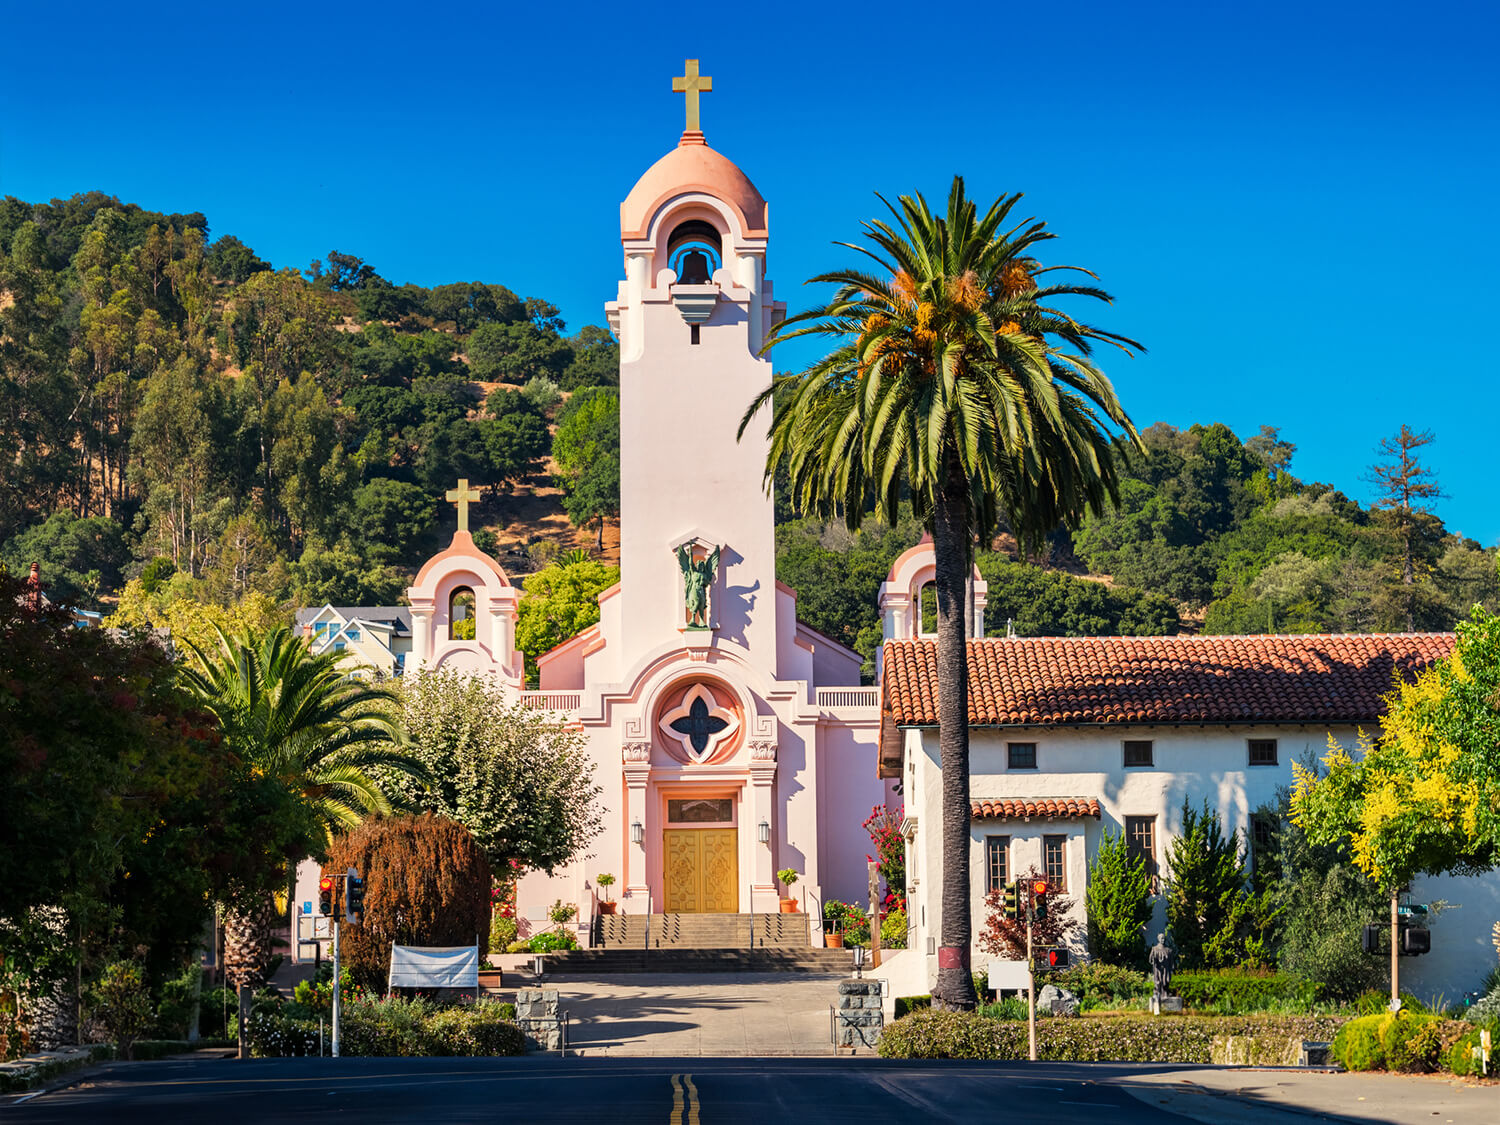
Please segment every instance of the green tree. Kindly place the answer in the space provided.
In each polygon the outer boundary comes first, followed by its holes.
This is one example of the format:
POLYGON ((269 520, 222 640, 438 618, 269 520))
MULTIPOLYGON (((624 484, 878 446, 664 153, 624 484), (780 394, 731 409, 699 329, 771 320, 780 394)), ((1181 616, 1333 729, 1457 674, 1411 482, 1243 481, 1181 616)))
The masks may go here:
POLYGON ((303 605, 392 605, 404 594, 407 584, 406 573, 391 564, 380 564, 341 543, 327 548, 312 544, 290 569, 297 602, 303 605))
POLYGON ((272 270, 271 265, 258 257, 249 246, 233 235, 225 235, 216 240, 209 249, 207 257, 208 267, 214 276, 223 281, 239 284, 249 279, 253 274, 272 270))
POLYGON ((1131 853, 1123 834, 1106 832, 1102 836, 1095 856, 1089 868, 1086 896, 1087 935, 1088 951, 1093 960, 1143 971, 1147 968, 1146 928, 1152 916, 1151 879, 1143 856, 1131 853))
POLYGON ((426 673, 401 684, 402 714, 413 752, 432 780, 426 787, 402 780, 409 802, 462 823, 474 836, 494 871, 505 872, 516 866, 551 872, 581 854, 597 830, 600 789, 594 782, 592 762, 581 735, 555 722, 555 717, 508 701, 500 690, 481 678, 440 671, 426 673))
POLYGON ((436 511, 434 497, 416 485, 387 478, 376 478, 361 486, 354 493, 351 519, 348 528, 354 543, 361 545, 371 562, 383 563, 409 559, 431 533, 435 524, 436 511))
POLYGON ((315 654, 285 626, 258 633, 246 631, 231 635, 216 629, 218 645, 213 651, 189 645, 193 660, 180 670, 183 683, 200 707, 214 717, 228 746, 262 777, 300 805, 300 836, 284 841, 278 865, 263 852, 258 862, 239 873, 243 886, 225 919, 225 956, 234 980, 257 985, 269 948, 269 913, 264 891, 302 856, 326 854, 335 830, 357 826, 366 816, 394 811, 387 789, 393 777, 425 778, 423 768, 405 749, 392 693, 346 675, 335 654, 315 654))
POLYGON ((0 548, 0 560, 13 574, 25 576, 33 562, 40 563, 43 585, 52 600, 71 605, 95 606, 101 592, 118 584, 122 568, 129 558, 124 530, 115 520, 100 516, 78 519, 71 511, 61 510, 55 512, 44 522, 13 537, 0 548))
POLYGON ((595 325, 587 325, 567 341, 572 353, 572 359, 558 380, 560 387, 571 391, 590 386, 618 386, 620 357, 618 343, 608 329, 595 325))
POLYGON ((1431 511, 1431 503, 1442 496, 1433 471, 1421 464, 1418 451, 1436 440, 1430 431, 1413 431, 1403 423, 1395 436, 1381 440, 1377 453, 1384 459, 1371 466, 1367 479, 1378 488, 1376 506, 1385 511, 1401 549, 1400 581, 1404 588, 1403 596, 1407 632, 1416 630, 1419 570, 1427 560, 1420 557, 1433 538, 1436 522, 1431 511))
POLYGON ((529 679, 534 683, 537 676, 536 661, 537 657, 599 621, 598 595, 619 581, 619 569, 591 559, 546 567, 527 578, 524 592, 519 604, 515 643, 525 656, 529 679))
POLYGON ((488 382, 501 381, 521 385, 538 375, 560 381, 573 359, 573 353, 567 342, 555 330, 527 321, 519 323, 479 325, 469 338, 466 349, 470 369, 476 379, 488 382))
POLYGON ((1260 897, 1247 890, 1248 879, 1242 850, 1236 837, 1224 835, 1218 811, 1210 808, 1206 800, 1198 812, 1184 801, 1181 828, 1167 848, 1167 922, 1185 968, 1219 968, 1235 966, 1246 961, 1264 962, 1268 954, 1264 940, 1260 897))
POLYGON ((965 590, 976 543, 992 538, 1001 514, 1026 547, 1033 547, 1059 524, 1072 524, 1113 497, 1117 484, 1109 422, 1138 439, 1108 380, 1090 357, 1095 342, 1139 346, 1057 311, 1050 302, 1070 295, 1107 299, 1097 287, 1040 283, 1041 265, 1033 255, 1051 235, 1039 221, 1004 228, 1019 196, 1002 198, 980 215, 955 177, 945 217, 935 216, 921 196, 903 197, 891 211, 896 226, 874 221, 864 224, 870 247, 857 247, 877 263, 879 274, 847 269, 813 279, 838 286, 831 302, 784 321, 771 333, 768 348, 807 334, 832 338, 836 349, 801 374, 778 377, 750 406, 740 426, 741 437, 763 406, 772 405, 767 487, 783 465, 797 506, 808 514, 838 515, 857 528, 871 502, 889 524, 907 500, 934 541, 938 606, 937 648, 943 817, 942 948, 934 997, 939 1006, 970 1010, 977 1002, 970 972, 968 686, 964 628, 965 590))

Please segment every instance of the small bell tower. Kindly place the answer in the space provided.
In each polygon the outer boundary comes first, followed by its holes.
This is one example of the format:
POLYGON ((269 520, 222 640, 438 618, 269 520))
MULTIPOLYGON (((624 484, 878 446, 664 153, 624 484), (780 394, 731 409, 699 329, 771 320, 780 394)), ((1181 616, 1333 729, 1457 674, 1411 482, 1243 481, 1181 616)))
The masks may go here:
POLYGON ((771 382, 771 363, 758 354, 769 330, 785 314, 766 276, 768 205, 742 170, 707 144, 700 122, 699 98, 713 86, 690 59, 672 89, 686 95, 686 127, 676 147, 646 171, 620 207, 625 276, 606 312, 621 345, 621 492, 623 632, 633 653, 671 644, 744 646, 774 671, 776 646, 773 502, 763 487, 768 412, 755 419, 740 442, 735 435, 748 404, 771 382), (687 610, 685 586, 697 581, 678 560, 701 561, 718 551, 718 564, 707 594, 706 616, 687 610))

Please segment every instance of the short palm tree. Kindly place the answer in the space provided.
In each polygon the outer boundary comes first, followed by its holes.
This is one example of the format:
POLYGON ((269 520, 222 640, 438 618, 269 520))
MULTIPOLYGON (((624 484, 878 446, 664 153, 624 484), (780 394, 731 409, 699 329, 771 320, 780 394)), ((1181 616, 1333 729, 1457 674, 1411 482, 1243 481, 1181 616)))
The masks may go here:
POLYGON ((871 508, 890 523, 907 501, 932 537, 936 559, 938 705, 943 791, 942 936, 935 1000, 948 1008, 971 1009, 977 1002, 970 975, 968 697, 964 604, 974 545, 992 539, 1002 515, 1025 548, 1035 548, 1058 524, 1071 524, 1117 498, 1114 427, 1137 446, 1141 440, 1092 354, 1096 341, 1143 351, 1139 343, 1081 322, 1051 305, 1059 297, 1111 298, 1093 285, 1040 284, 1040 275, 1059 270, 1089 274, 1075 266, 1043 266, 1033 255, 1039 244, 1056 236, 1033 218, 1007 225, 1020 194, 999 199, 981 216, 955 177, 945 217, 934 215, 921 194, 885 203, 895 222, 864 222, 867 245, 840 243, 874 260, 879 272, 845 269, 811 279, 838 286, 830 302, 786 320, 769 335, 767 349, 801 336, 830 337, 836 344, 829 354, 800 373, 776 377, 747 410, 739 430, 742 437, 757 411, 772 403, 767 483, 784 467, 795 504, 807 514, 840 515, 854 529, 871 508))
MULTIPOLYGON (((403 747, 403 735, 395 717, 395 698, 390 691, 349 677, 334 654, 314 654, 289 628, 279 627, 256 634, 246 630, 232 636, 218 629, 219 648, 210 654, 190 645, 195 660, 181 670, 181 679, 198 704, 217 718, 228 746, 255 776, 274 778, 312 812, 319 836, 306 842, 312 851, 325 851, 335 829, 353 827, 369 815, 393 811, 379 775, 394 772, 425 779, 423 768, 403 747)), ((225 962, 244 983, 254 984, 269 951, 270 910, 258 900, 249 908, 230 908, 225 921, 225 962)), ((289 865, 302 856, 287 856, 289 865)))

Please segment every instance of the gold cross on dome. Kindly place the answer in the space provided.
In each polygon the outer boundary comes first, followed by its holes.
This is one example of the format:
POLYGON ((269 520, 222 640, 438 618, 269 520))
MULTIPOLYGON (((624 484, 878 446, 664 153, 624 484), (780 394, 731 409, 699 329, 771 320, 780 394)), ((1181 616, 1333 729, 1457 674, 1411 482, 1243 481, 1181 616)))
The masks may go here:
POLYGON ((685 64, 685 75, 673 78, 673 92, 686 93, 686 132, 701 132, 699 94, 712 91, 712 77, 699 75, 699 59, 686 59, 685 64))
POLYGON ((468 503, 480 501, 481 495, 478 490, 469 488, 468 478, 459 478, 456 489, 448 490, 445 496, 447 500, 456 504, 458 512, 458 532, 468 532, 468 503))

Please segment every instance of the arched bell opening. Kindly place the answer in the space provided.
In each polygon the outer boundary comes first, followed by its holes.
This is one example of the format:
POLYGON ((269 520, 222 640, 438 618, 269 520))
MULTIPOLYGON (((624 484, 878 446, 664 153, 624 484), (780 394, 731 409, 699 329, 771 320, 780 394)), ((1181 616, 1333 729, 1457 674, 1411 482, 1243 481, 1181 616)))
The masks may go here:
POLYGON ((476 598, 472 587, 461 586, 454 589, 449 598, 448 629, 449 640, 474 640, 476 636, 476 598))
POLYGON ((682 284, 709 284, 715 271, 723 265, 722 248, 724 235, 708 221, 692 218, 677 225, 668 238, 667 247, 668 266, 676 273, 678 282, 682 284))

